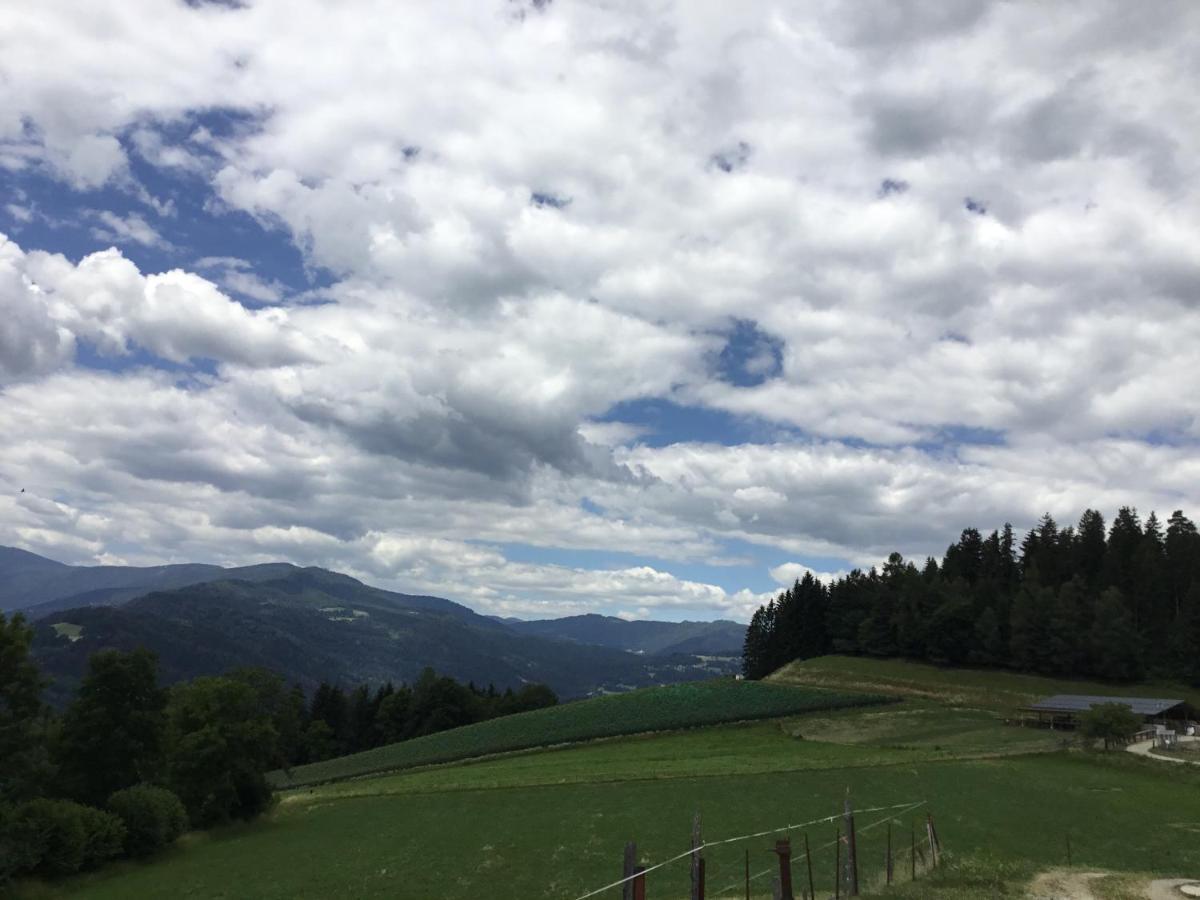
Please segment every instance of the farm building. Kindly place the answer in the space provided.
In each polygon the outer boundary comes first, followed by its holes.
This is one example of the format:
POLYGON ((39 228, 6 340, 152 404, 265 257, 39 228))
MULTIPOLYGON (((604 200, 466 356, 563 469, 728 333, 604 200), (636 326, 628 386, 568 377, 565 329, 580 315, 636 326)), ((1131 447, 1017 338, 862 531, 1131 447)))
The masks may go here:
POLYGON ((1046 698, 1021 709, 1025 723, 1053 728, 1076 728, 1080 716, 1094 706, 1115 703, 1128 706, 1147 723, 1181 722, 1187 720, 1190 711, 1182 700, 1175 699, 1061 694, 1046 698))

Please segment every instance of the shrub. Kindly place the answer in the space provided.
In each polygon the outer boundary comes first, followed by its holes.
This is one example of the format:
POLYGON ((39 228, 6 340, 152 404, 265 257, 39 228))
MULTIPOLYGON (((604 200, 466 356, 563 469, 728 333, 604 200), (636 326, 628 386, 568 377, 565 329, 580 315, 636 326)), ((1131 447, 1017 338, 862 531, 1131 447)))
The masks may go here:
POLYGON ((126 835, 126 827, 119 817, 110 812, 89 806, 79 806, 78 810, 84 830, 83 868, 97 865, 122 854, 126 835))
POLYGON ((1080 716, 1079 724, 1081 735, 1090 740, 1103 739, 1105 751, 1109 749, 1112 743, 1119 743, 1129 740, 1136 731, 1141 727, 1142 719, 1132 711, 1131 707, 1123 702, 1096 704, 1080 716))
POLYGON ((151 854, 175 841, 187 827, 187 813, 180 799, 168 789, 141 784, 115 792, 108 800, 108 808, 123 821, 125 829, 124 850, 129 856, 143 856, 151 854))
POLYGON ((104 811, 66 800, 41 798, 22 803, 11 816, 7 831, 19 861, 13 872, 37 872, 48 875, 67 875, 115 856, 121 852, 125 834, 124 824, 115 816, 104 811))
POLYGON ((46 874, 71 874, 83 866, 86 837, 83 822, 78 810, 78 804, 71 801, 46 799, 30 800, 18 807, 16 814, 16 827, 26 851, 26 870, 42 872, 46 874))
POLYGON ((31 839, 31 832, 18 817, 16 808, 12 806, 0 806, 0 886, 18 874, 30 870, 40 861, 40 851, 31 839))

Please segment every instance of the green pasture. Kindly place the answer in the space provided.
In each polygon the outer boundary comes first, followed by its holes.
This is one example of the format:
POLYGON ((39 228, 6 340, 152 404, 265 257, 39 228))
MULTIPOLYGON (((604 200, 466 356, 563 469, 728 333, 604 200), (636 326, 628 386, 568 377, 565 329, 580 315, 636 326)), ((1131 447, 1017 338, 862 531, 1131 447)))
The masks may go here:
MULTIPOLYGON (((26 883, 18 891, 19 900, 74 898, 397 898, 457 900, 575 899, 619 876, 624 842, 636 839, 642 863, 652 864, 686 850, 693 812, 699 811, 709 841, 826 819, 791 831, 796 852, 810 838, 818 892, 832 887, 834 821, 848 788, 856 807, 862 879, 868 893, 910 900, 1024 896, 1031 877, 1065 865, 1069 838, 1075 867, 1169 877, 1200 876, 1200 769, 1118 752, 1105 754, 1062 743, 1062 734, 1004 725, 1007 711, 1030 697, 1061 690, 1092 691, 1097 687, 996 673, 947 672, 902 663, 826 658, 791 667, 778 678, 799 685, 716 683, 646 691, 524 714, 412 742, 311 770, 305 785, 282 792, 277 807, 261 821, 190 837, 169 853, 145 863, 127 863, 57 884, 26 883), (945 867, 907 882, 911 834, 920 837, 925 812, 933 813, 946 852, 945 867), (495 754, 538 739, 541 748, 431 766, 439 753, 495 754), (898 703, 837 709, 861 690, 901 697, 898 703), (886 890, 881 881, 890 824, 899 882, 886 890), (603 737, 605 727, 651 732, 564 745, 575 735, 603 737), (669 723, 702 726, 707 715, 751 721, 669 731, 669 723), (361 757, 390 771, 375 776, 335 779, 369 769, 361 757), (921 807, 871 810, 921 802, 921 807)), ((746 851, 754 874, 771 872, 774 834, 707 848, 709 898, 741 898, 746 851)), ((682 900, 688 895, 687 864, 681 860, 651 874, 646 895, 654 900, 682 900)), ((1122 896, 1136 879, 1124 873, 1095 884, 1097 896, 1122 896)), ((753 882, 755 900, 771 896, 768 873, 753 882)))
MULTIPOLYGON (((422 774, 391 776, 392 790, 372 795, 339 797, 329 792, 285 800, 264 823, 214 833, 152 862, 118 868, 73 881, 47 897, 300 898, 576 898, 618 874, 624 841, 634 838, 646 863, 686 850, 692 812, 701 811, 706 838, 717 839, 837 814, 847 787, 861 809, 922 800, 929 804, 906 812, 859 813, 858 829, 864 881, 872 883, 882 870, 887 822, 892 821, 894 844, 902 846, 926 809, 934 813, 958 890, 969 875, 1005 885, 1017 884, 1041 868, 1064 864, 1068 834, 1076 865, 1183 875, 1200 873, 1200 777, 1126 755, 1073 752, 974 760, 920 762, 859 768, 817 768, 758 774, 672 777, 665 762, 646 772, 654 777, 613 782, 520 786, 514 776, 504 788, 395 791, 395 780, 422 774)), ((711 897, 738 897, 745 849, 750 851, 754 873, 770 867, 770 836, 707 850, 711 897)), ((814 848, 818 883, 830 884, 833 823, 804 828, 814 848)), ((686 897, 686 866, 678 862, 651 876, 649 898, 686 897)), ((928 896, 938 882, 924 878, 914 896, 928 896)), ((624 741, 606 745, 611 753, 624 753, 624 741)), ((765 876, 754 896, 770 896, 765 876)))
POLYGON ((771 718, 794 713, 883 703, 885 698, 818 689, 725 679, 672 685, 595 698, 491 720, 273 774, 272 779, 276 787, 294 787, 374 773, 533 748, 614 736, 694 727, 732 721, 771 718))
POLYGON ((1120 684, 1053 678, 992 670, 950 669, 914 662, 853 657, 827 656, 788 664, 767 679, 771 683, 929 699, 939 703, 1009 712, 1045 696, 1060 693, 1095 695, 1179 698, 1200 709, 1200 690, 1172 682, 1151 682, 1135 684, 1120 684))

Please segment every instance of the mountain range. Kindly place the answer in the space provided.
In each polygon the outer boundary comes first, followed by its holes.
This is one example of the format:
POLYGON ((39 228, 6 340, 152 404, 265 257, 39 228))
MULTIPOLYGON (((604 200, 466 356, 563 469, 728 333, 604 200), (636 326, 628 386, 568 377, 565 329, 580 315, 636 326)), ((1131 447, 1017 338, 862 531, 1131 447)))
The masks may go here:
POLYGON ((35 623, 34 656, 53 683, 48 694, 53 703, 68 697, 86 668, 86 659, 98 649, 146 646, 158 653, 163 680, 167 683, 247 665, 266 666, 308 690, 321 681, 347 684, 413 681, 425 665, 465 681, 514 688, 528 682, 545 682, 565 698, 731 673, 737 669, 745 627, 732 622, 630 622, 598 614, 537 621, 488 618, 448 599, 383 590, 329 570, 274 563, 229 569, 201 563, 148 567, 66 565, 19 549, 0 547, 0 610, 18 610, 35 623))
POLYGON ((553 638, 647 654, 665 654, 678 653, 722 655, 732 652, 740 654, 747 626, 726 620, 703 622, 669 622, 646 620, 629 620, 595 614, 586 614, 555 619, 537 620, 504 619, 505 624, 518 633, 553 638))

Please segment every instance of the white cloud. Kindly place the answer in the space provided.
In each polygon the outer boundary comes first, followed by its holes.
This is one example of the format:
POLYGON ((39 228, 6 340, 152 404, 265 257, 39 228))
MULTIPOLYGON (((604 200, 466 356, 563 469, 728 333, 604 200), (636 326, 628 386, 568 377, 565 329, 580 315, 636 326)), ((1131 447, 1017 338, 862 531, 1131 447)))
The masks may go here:
MULTIPOLYGON (((520 603, 572 608, 731 610, 754 599, 675 577, 659 562, 722 559, 726 540, 746 541, 791 561, 770 570, 776 580, 803 572, 806 555, 869 565, 894 548, 915 556, 939 552, 965 525, 1028 524, 1045 509, 1070 519, 1085 506, 1195 507, 1200 375, 1200 208, 1195 5, 1164 2, 1150 16, 1119 3, 1062 5, 1048 29, 1041 8, 1006 3, 724 4, 559 4, 513 16, 511 6, 448 2, 419 9, 263 0, 239 10, 132 0, 97 24, 73 2, 51 0, 10 14, 0 41, 0 167, 54 173, 75 189, 118 183, 166 218, 175 210, 132 181, 127 153, 183 185, 206 184, 211 208, 239 209, 291 234, 307 265, 335 273, 321 305, 303 306, 241 258, 197 260, 192 271, 143 272, 113 249, 72 261, 0 241, 0 418, 8 423, 0 472, 79 508, 89 525, 22 506, 0 539, 134 559, 294 556, 525 612, 520 603), (598 421, 617 404, 663 398, 756 421, 760 444, 664 443, 674 427, 598 421), (70 368, 77 339, 117 356, 134 344, 173 362, 215 358, 216 373, 175 378, 142 371, 103 376, 70 368), (735 317, 781 341, 781 367, 760 347, 741 368, 766 380, 747 388, 716 378, 712 364, 735 317), (507 543, 635 553, 654 565, 591 569, 513 564, 498 547, 507 543), (189 117, 207 110, 234 110, 236 123, 208 131, 189 117), (535 194, 571 199, 566 206, 531 202, 535 194)), ((99 211, 107 239, 155 246, 161 238, 144 218, 99 211)))
POLYGON ((810 574, 817 580, 827 585, 845 576, 847 572, 843 570, 832 572, 817 571, 806 565, 799 563, 789 562, 770 568, 770 575, 777 583, 786 588, 790 588, 796 581, 802 580, 805 576, 810 574))
POLYGON ((121 216, 106 210, 93 211, 97 223, 91 230, 93 236, 101 241, 123 243, 130 242, 150 247, 165 247, 167 243, 162 237, 143 217, 135 213, 121 216))
POLYGON ((31 376, 56 368, 70 358, 74 351, 73 334, 55 321, 47 297, 26 278, 24 272, 24 255, 18 246, 0 233, 0 300, 3 313, 0 317, 0 374, 7 379, 31 376))
POLYGON ((220 293, 213 284, 196 275, 177 270, 145 276, 115 248, 94 253, 74 265, 62 255, 25 251, 0 234, 0 271, 8 275, 0 284, 0 296, 17 318, 4 327, 13 329, 8 368, 16 372, 26 369, 45 370, 68 361, 75 337, 92 341, 106 354, 122 355, 132 342, 165 359, 180 362, 193 358, 207 358, 253 366, 274 366, 315 359, 313 342, 290 324, 287 311, 278 308, 250 311, 220 293))

